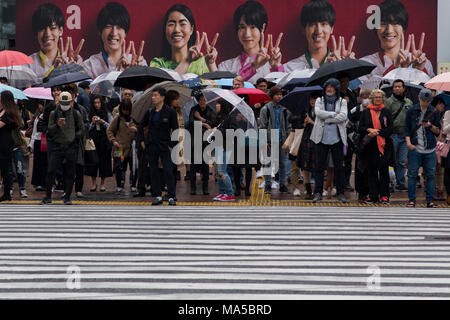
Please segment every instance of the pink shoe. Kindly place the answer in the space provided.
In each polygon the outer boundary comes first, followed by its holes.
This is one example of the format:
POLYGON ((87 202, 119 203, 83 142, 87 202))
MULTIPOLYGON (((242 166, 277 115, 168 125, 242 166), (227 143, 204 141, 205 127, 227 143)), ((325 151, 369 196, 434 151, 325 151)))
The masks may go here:
POLYGON ((219 200, 219 201, 224 202, 228 202, 235 201, 235 196, 225 195, 223 195, 219 200))

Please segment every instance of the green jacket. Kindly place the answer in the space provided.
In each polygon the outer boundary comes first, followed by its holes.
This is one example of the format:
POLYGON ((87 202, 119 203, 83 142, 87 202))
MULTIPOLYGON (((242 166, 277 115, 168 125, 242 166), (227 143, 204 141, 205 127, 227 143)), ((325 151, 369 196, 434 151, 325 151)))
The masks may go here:
POLYGON ((397 134, 403 136, 403 134, 407 110, 408 109, 404 107, 408 107, 413 105, 413 103, 410 99, 406 98, 404 103, 399 100, 393 95, 387 99, 385 103, 385 107, 389 110, 391 111, 393 117, 397 114, 398 110, 403 107, 403 109, 400 113, 396 118, 393 125, 394 126, 393 130, 393 134, 397 134))
POLYGON ((76 142, 83 138, 84 132, 84 127, 82 118, 80 113, 76 110, 70 109, 66 112, 62 111, 59 105, 55 110, 50 113, 48 125, 48 133, 53 137, 53 141, 64 148, 66 148, 76 142), (66 118, 66 124, 60 128, 57 124, 59 118, 66 118), (75 120, 74 115, 76 118, 75 120))

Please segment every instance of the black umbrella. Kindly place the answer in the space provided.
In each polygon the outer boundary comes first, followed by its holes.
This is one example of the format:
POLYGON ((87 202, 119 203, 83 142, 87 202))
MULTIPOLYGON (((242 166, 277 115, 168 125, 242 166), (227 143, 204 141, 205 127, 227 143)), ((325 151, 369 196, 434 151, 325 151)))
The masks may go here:
POLYGON ((297 115, 307 111, 309 107, 310 103, 309 98, 310 94, 314 92, 317 93, 322 93, 323 88, 319 86, 313 86, 311 87, 299 87, 295 88, 287 95, 282 98, 279 103, 287 108, 292 114, 297 115))
POLYGON ((86 72, 83 67, 77 64, 72 63, 70 64, 64 64, 57 67, 53 69, 50 73, 47 78, 50 80, 56 77, 64 74, 71 73, 79 72, 86 73, 86 72))
POLYGON ((79 72, 75 72, 73 73, 67 73, 53 78, 48 81, 48 82, 44 83, 44 87, 49 88, 49 87, 60 86, 67 84, 79 82, 84 80, 91 79, 91 77, 85 73, 79 72))
MULTIPOLYGON (((405 94, 407 98, 408 98, 415 104, 419 103, 419 99, 418 97, 420 92, 424 87, 405 82, 405 86, 406 90, 405 94)), ((386 86, 388 87, 383 87, 382 89, 386 94, 387 97, 391 96, 393 92, 393 86, 386 86)))
POLYGON ((144 66, 134 66, 121 73, 121 74, 117 79, 114 84, 114 86, 119 87, 130 89, 138 91, 143 91, 149 84, 153 85, 165 81, 176 81, 179 79, 175 79, 173 75, 166 71, 159 68, 150 67, 144 66))
POLYGON ((200 78, 214 80, 225 78, 235 78, 237 75, 233 73, 226 71, 214 71, 216 72, 212 72, 206 73, 200 76, 200 78))
POLYGON ((342 73, 349 77, 350 80, 352 80, 371 73, 376 67, 374 64, 367 62, 363 60, 351 59, 345 59, 334 62, 323 64, 312 76, 306 86, 321 85, 326 82, 330 78, 338 78, 342 73))

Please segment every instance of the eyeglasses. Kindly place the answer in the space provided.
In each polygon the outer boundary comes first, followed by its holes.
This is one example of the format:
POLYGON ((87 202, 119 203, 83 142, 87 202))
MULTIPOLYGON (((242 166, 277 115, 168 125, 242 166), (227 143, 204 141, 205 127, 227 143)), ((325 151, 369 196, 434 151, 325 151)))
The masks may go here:
POLYGON ((133 97, 133 94, 131 93, 123 93, 123 96, 129 96, 133 97))

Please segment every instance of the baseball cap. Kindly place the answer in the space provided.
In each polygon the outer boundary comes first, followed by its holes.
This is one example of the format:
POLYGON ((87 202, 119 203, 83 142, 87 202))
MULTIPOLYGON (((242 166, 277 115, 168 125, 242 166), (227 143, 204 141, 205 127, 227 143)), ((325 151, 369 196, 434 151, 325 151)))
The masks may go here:
POLYGON ((59 103, 62 105, 66 105, 64 106, 70 105, 70 104, 72 101, 72 95, 68 92, 66 91, 64 91, 60 93, 59 98, 59 103))
POLYGON ((427 89, 428 88, 424 88, 420 91, 419 96, 419 98, 423 101, 428 102, 432 100, 433 98, 431 90, 427 89))

